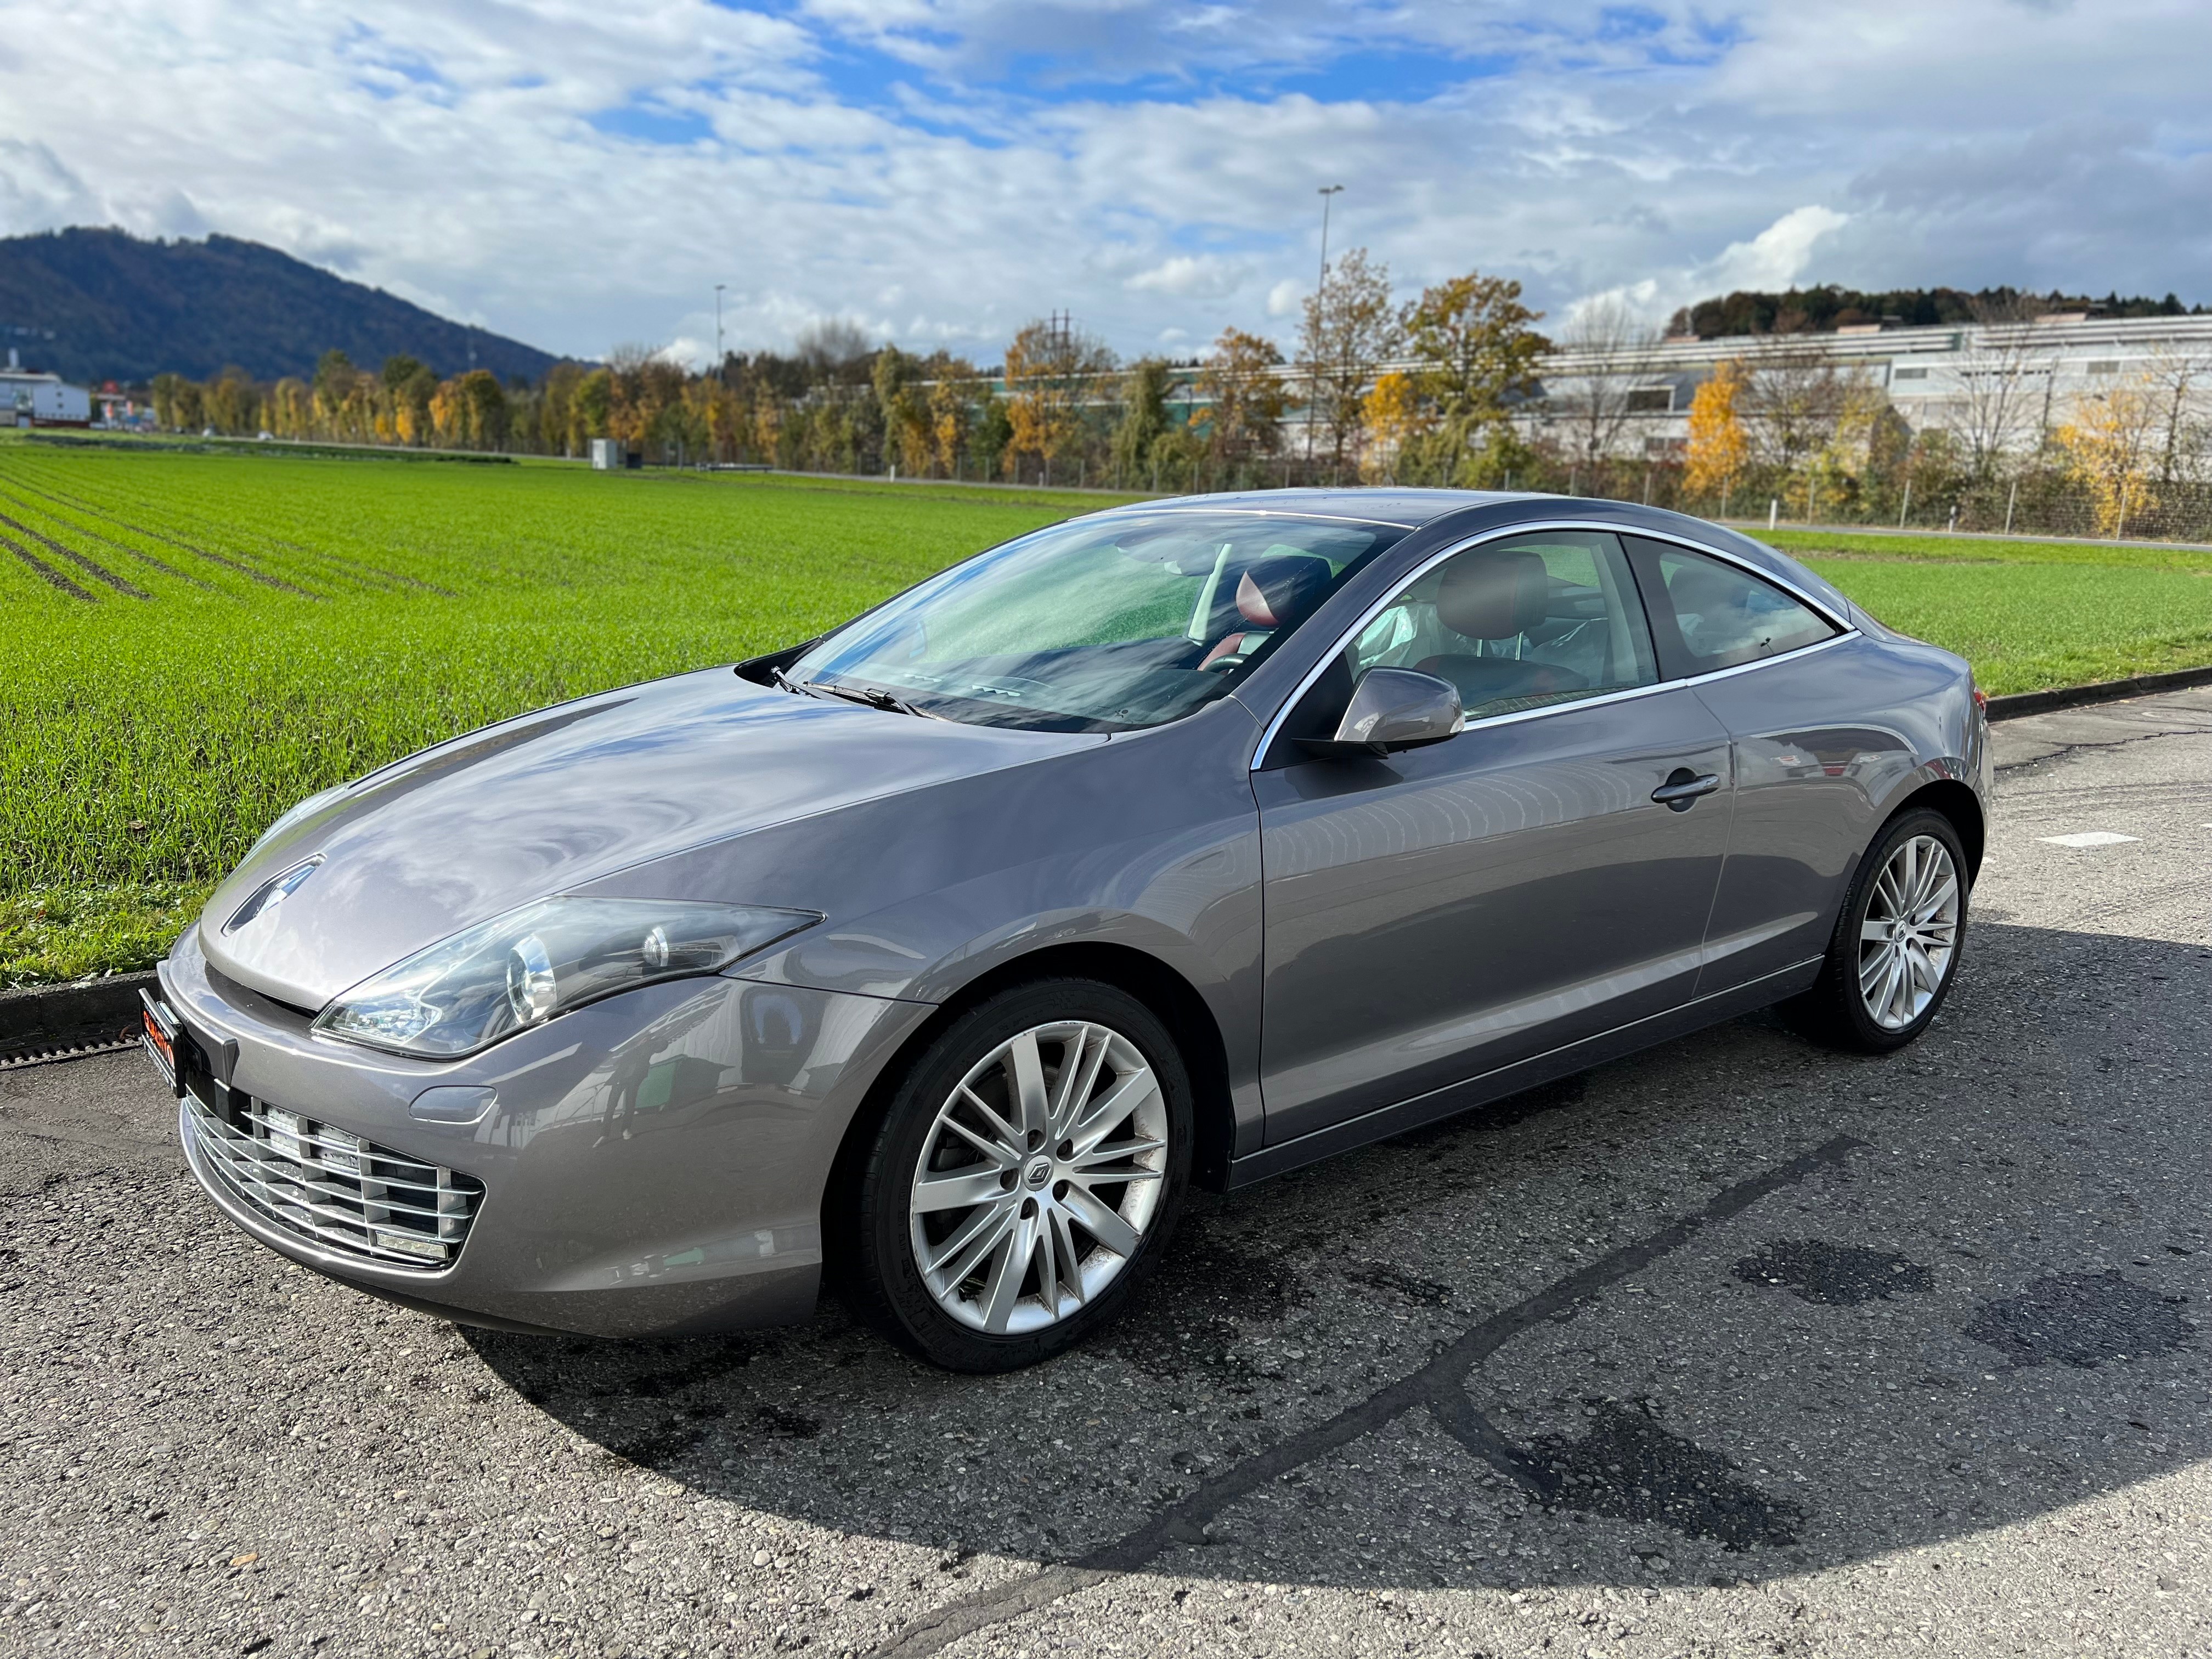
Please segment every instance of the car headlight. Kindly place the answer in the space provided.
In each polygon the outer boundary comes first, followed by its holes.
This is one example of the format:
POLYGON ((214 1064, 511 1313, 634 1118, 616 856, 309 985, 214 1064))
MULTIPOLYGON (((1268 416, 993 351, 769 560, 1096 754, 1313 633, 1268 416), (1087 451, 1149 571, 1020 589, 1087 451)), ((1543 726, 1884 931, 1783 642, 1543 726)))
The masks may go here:
POLYGON ((334 1038, 402 1054, 443 1060, 465 1055, 584 1004, 650 982, 718 971, 740 957, 823 920, 817 913, 728 904, 561 896, 533 902, 442 940, 343 994, 315 1019, 314 1030, 334 1038))

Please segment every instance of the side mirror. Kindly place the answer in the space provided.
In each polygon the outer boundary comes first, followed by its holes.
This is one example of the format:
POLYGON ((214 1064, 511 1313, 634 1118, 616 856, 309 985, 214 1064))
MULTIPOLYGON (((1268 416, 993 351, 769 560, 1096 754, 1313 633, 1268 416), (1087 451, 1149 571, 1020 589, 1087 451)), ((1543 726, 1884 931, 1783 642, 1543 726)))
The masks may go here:
POLYGON ((1362 674, 1334 737, 1298 740, 1310 753, 1328 757, 1377 757, 1444 741, 1459 733, 1464 727, 1463 710, 1457 688, 1440 678, 1406 669, 1376 667, 1362 674))

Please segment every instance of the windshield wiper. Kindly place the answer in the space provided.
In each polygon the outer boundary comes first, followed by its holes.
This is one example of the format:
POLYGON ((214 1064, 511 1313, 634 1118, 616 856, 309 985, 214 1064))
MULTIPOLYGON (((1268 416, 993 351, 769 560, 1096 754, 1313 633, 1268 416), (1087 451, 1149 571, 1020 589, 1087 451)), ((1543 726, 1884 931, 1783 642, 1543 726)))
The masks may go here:
POLYGON ((872 686, 840 684, 816 681, 790 682, 793 690, 803 689, 810 693, 821 693, 889 712, 896 712, 922 719, 940 720, 946 718, 922 709, 884 689, 872 686))

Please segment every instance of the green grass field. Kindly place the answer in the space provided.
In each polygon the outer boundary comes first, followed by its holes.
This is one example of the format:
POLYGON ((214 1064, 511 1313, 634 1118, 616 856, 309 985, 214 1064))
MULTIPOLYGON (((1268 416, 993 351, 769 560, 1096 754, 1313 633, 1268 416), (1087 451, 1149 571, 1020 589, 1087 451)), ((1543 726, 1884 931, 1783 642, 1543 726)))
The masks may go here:
MULTIPOLYGON (((1101 496, 729 475, 598 475, 561 463, 490 465, 64 447, 8 439, 0 450, 0 984, 27 983, 144 965, 156 957, 267 822, 297 799, 433 741, 535 706, 645 678, 732 659, 811 634, 968 552, 1104 501, 1101 496)), ((2212 662, 2212 556, 1962 539, 1784 537, 1884 621, 1966 653, 1995 693, 2212 662)))

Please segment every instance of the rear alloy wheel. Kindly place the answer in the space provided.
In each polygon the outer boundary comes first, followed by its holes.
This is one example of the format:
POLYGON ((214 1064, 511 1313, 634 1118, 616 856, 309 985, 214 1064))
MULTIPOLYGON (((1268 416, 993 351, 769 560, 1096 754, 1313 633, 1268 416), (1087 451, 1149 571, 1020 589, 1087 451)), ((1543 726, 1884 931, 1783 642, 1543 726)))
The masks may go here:
POLYGON ((1963 894, 1957 866, 1945 844, 1930 835, 1917 834, 1899 842, 1875 879, 1860 929, 1858 979, 1863 1005, 1875 1024, 1887 1031, 1903 1031, 1922 1018, 1948 981, 1959 937, 1963 894))
POLYGON ((1845 902, 1820 978, 1812 989, 1784 1007, 1804 1034, 1835 1046, 1865 1052, 1886 1052, 1909 1043, 1931 1022, 1952 984, 1964 938, 1967 899, 1963 848, 1948 817, 1924 808, 1901 815, 1887 824, 1863 861, 1845 902))
POLYGON ((863 1292, 893 1334, 934 1362, 963 1370, 1011 1370, 1060 1351, 1112 1315, 1164 1245, 1187 1185, 1191 1138, 1188 1081, 1172 1041, 1149 1010, 1114 987, 1058 980, 1005 992, 957 1021, 919 1060, 893 1100, 862 1182, 863 1292))

